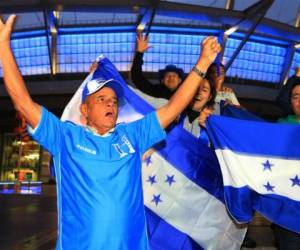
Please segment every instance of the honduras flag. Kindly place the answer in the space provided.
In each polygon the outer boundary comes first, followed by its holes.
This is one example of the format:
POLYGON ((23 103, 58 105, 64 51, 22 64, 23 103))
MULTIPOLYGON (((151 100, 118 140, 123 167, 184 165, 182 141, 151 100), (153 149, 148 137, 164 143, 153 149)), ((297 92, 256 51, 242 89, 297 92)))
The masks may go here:
POLYGON ((268 123, 260 121, 249 121, 217 116, 211 116, 208 120, 207 125, 208 131, 218 157, 223 176, 225 201, 230 213, 238 222, 243 223, 250 222, 255 211, 259 212, 271 221, 295 232, 300 233, 300 225, 299 221, 300 215, 300 126, 296 125, 276 124, 268 123))
MULTIPOLYGON (((175 126, 168 134, 165 145, 156 148, 153 154, 144 161, 142 167, 144 198, 150 248, 155 250, 190 249, 240 249, 246 231, 245 227, 236 225, 229 215, 224 204, 223 185, 221 173, 217 159, 212 151, 180 126, 175 126)), ((103 56, 99 56, 96 60, 98 61, 98 70, 102 70, 105 74, 109 74, 123 86, 125 98, 119 112, 118 122, 129 122, 140 118, 154 109, 146 101, 129 88, 111 62, 103 56)), ((81 94, 86 82, 93 78, 92 72, 81 85, 67 106, 61 120, 70 120, 78 124, 83 124, 78 111, 81 100, 81 94)), ((156 103, 161 100, 154 99, 156 103)), ((152 98, 148 96, 148 101, 152 98)))

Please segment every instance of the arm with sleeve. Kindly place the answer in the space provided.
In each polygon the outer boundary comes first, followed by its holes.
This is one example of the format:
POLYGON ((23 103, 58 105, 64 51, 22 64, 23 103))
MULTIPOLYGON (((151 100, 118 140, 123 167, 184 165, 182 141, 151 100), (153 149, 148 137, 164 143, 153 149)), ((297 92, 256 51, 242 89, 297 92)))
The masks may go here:
POLYGON ((154 97, 161 97, 165 98, 165 96, 162 96, 162 92, 161 85, 159 84, 155 84, 151 83, 148 79, 146 79, 142 71, 143 59, 143 55, 145 54, 138 52, 136 52, 134 58, 131 70, 131 77, 133 82, 138 89, 144 93, 154 97))
POLYGON ((137 143, 140 150, 141 155, 148 149, 156 143, 160 142, 162 140, 166 137, 166 134, 164 130, 161 126, 158 119, 157 115, 155 111, 153 111, 142 119, 141 119, 129 124, 127 128, 129 133, 135 136, 134 140, 138 142, 137 143))

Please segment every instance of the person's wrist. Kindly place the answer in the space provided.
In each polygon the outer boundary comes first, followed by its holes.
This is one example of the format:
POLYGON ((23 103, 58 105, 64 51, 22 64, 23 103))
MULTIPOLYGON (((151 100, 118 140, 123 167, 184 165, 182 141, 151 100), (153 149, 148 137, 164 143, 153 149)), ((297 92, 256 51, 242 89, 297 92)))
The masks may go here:
POLYGON ((193 65, 192 71, 196 73, 200 78, 204 79, 206 75, 206 70, 205 72, 200 70, 196 65, 194 67, 193 65))
POLYGON ((208 58, 200 57, 195 65, 196 68, 200 71, 204 73, 206 73, 208 68, 209 67, 211 63, 209 59, 208 58))

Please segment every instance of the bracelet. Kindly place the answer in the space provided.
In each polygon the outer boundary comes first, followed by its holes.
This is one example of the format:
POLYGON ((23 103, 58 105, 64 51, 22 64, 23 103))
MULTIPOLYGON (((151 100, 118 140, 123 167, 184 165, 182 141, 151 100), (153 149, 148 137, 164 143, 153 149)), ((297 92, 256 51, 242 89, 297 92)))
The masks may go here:
POLYGON ((203 79, 204 79, 206 75, 207 74, 202 72, 195 66, 193 66, 192 71, 193 71, 199 76, 203 79))

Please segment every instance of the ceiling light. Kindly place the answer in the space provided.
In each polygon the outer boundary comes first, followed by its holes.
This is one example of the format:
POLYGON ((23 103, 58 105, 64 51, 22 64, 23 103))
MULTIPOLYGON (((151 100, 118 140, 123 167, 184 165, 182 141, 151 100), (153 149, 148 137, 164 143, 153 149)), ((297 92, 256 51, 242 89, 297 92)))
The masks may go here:
POLYGON ((234 26, 230 28, 223 33, 228 36, 238 30, 239 27, 238 26, 234 26))
POLYGON ((297 48, 295 49, 300 48, 300 43, 298 43, 294 45, 294 48, 297 48))

